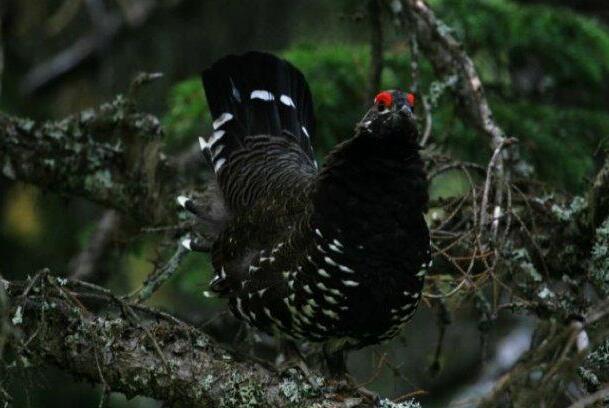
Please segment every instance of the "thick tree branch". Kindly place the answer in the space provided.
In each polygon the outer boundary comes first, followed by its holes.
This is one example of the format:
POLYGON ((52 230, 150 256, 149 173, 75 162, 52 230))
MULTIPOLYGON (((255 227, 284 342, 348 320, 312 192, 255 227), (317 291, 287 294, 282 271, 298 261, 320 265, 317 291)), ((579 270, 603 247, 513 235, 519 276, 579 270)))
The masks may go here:
MULTIPOLYGON (((453 37, 449 28, 437 18, 429 6, 423 0, 404 0, 405 11, 410 24, 409 28, 415 30, 418 42, 423 52, 431 63, 438 76, 457 75, 459 79, 458 84, 459 100, 464 101, 464 106, 472 123, 491 138, 493 150, 499 147, 505 137, 502 129, 494 120, 492 112, 485 95, 482 83, 473 62, 464 50, 462 44, 453 37)), ((402 12, 400 7, 396 12, 402 12)))
POLYGON ((175 207, 171 193, 180 185, 160 152, 161 129, 158 120, 153 116, 134 112, 129 101, 119 96, 115 101, 57 122, 37 123, 33 121, 0 114, 0 172, 8 178, 28 182, 56 192, 85 198, 109 208, 113 208, 149 225, 172 219, 175 207))
POLYGON ((291 406, 348 407, 363 401, 352 392, 328 393, 314 390, 301 375, 294 372, 284 376, 269 368, 248 360, 241 360, 215 344, 210 338, 196 329, 172 317, 141 306, 124 303, 102 288, 76 281, 64 281, 42 272, 26 284, 7 283, 11 315, 18 316, 13 321, 25 342, 18 345, 12 344, 22 356, 27 356, 33 364, 53 364, 79 378, 106 385, 112 392, 122 392, 129 397, 141 395, 161 400, 172 406, 205 407, 237 407, 241 406, 280 407, 291 406), (92 301, 119 309, 120 314, 94 315, 84 307, 92 301))
POLYGON ((515 154, 515 150, 510 148, 502 150, 506 137, 500 126, 494 120, 491 108, 485 95, 483 85, 472 60, 465 51, 461 43, 451 34, 451 30, 441 21, 437 17, 424 0, 399 0, 392 2, 391 8, 398 19, 404 14, 409 25, 409 29, 415 31, 416 41, 439 77, 450 75, 455 76, 459 79, 456 84, 457 100, 462 101, 463 108, 470 123, 490 139, 490 146, 492 151, 500 151, 494 169, 496 179, 493 202, 481 207, 481 240, 484 245, 489 239, 496 240, 500 216, 505 213, 505 205, 504 186, 510 177, 506 162, 510 162, 515 154), (490 213, 493 213, 491 225, 487 225, 490 213))

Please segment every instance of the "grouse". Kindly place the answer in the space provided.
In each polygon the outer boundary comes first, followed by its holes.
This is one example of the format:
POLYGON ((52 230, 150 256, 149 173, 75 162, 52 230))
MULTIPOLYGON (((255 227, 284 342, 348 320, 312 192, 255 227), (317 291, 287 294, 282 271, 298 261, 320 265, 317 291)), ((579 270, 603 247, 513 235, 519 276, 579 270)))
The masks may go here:
POLYGON ((213 121, 213 132, 208 138, 200 138, 201 149, 215 176, 216 185, 200 200, 179 196, 178 203, 198 216, 213 244, 209 249, 198 240, 186 240, 183 245, 192 250, 210 250, 215 276, 210 284, 210 293, 228 299, 232 311, 238 318, 263 331, 288 338, 322 342, 327 355, 334 356, 339 370, 344 369, 343 351, 377 343, 395 336, 413 315, 420 300, 424 277, 431 263, 430 236, 423 214, 428 202, 426 176, 417 141, 418 133, 413 114, 414 95, 397 90, 385 91, 377 95, 372 106, 355 127, 354 136, 336 147, 327 157, 322 168, 318 169, 311 143, 316 131, 311 92, 302 73, 288 62, 265 52, 225 56, 202 73, 203 85, 213 121))

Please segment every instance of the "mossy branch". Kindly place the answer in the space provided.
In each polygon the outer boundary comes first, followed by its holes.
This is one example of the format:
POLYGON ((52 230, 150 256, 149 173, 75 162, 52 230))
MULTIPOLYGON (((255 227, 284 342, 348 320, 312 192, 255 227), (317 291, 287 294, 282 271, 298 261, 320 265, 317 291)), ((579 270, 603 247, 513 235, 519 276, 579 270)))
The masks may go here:
POLYGON ((161 128, 157 117, 136 112, 126 98, 119 96, 112 102, 59 121, 39 123, 34 121, 10 116, 0 113, 0 170, 3 176, 16 180, 28 182, 55 192, 85 198, 109 208, 114 208, 136 220, 150 225, 165 221, 174 216, 174 206, 170 205, 170 190, 177 188, 174 173, 161 154, 160 149, 161 128))
POLYGON ((32 364, 53 364, 78 378, 103 385, 106 390, 123 393, 129 397, 140 395, 162 400, 171 406, 204 407, 318 407, 338 408, 353 406, 363 401, 351 391, 331 393, 313 389, 302 376, 293 370, 283 376, 273 369, 247 359, 242 360, 214 343, 209 337, 193 327, 168 315, 140 305, 125 303, 103 288, 87 283, 56 278, 44 270, 26 283, 0 282, 7 287, 10 314, 16 332, 21 341, 10 341, 9 346, 32 364), (106 314, 94 314, 87 309, 93 301, 97 309, 102 307, 106 314))

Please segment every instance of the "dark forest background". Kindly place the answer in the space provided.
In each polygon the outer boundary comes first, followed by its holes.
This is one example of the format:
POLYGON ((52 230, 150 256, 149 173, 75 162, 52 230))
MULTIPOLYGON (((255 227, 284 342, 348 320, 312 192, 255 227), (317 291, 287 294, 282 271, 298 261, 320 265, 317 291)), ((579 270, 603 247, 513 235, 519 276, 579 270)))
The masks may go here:
MULTIPOLYGON (((191 153, 197 137, 211 128, 198 75, 203 68, 225 54, 260 48, 280 54, 301 68, 311 85, 319 124, 315 150, 321 159, 335 144, 347 138, 369 103, 370 31, 368 6, 365 1, 279 0, 248 1, 226 0, 4 0, 0 4, 4 69, 1 80, 0 111, 37 120, 60 118, 103 103, 126 91, 139 72, 163 73, 162 77, 142 86, 136 94, 138 108, 162 118, 165 151, 179 155, 194 155, 183 167, 202 183, 209 177, 202 159, 191 153)), ((431 0, 430 5, 474 59, 496 118, 508 135, 517 137, 527 169, 520 169, 540 181, 539 191, 560 191, 573 197, 583 193, 599 164, 598 156, 609 136, 609 4, 604 0, 520 1, 496 0, 431 0)), ((505 369, 527 348, 533 329, 532 318, 505 316, 484 328, 477 312, 457 294, 448 301, 464 305, 447 315, 423 304, 404 332, 390 343, 352 353, 348 364, 352 373, 369 387, 391 398, 411 393, 426 407, 442 407, 457 399, 488 390, 490 378, 505 369), (447 327, 441 355, 436 352, 441 327, 447 327)), ((96 235, 104 221, 112 228, 102 256, 88 277, 120 294, 132 292, 172 249, 157 231, 139 229, 117 214, 82 199, 68 197, 0 177, 0 273, 7 279, 22 279, 45 266, 63 277, 78 273, 78 257, 96 235)), ((201 327, 222 341, 231 342, 239 328, 222 301, 202 298, 211 273, 207 255, 189 254, 174 278, 153 296, 149 302, 201 327)), ((437 78, 425 61, 421 61, 418 93, 425 94, 434 116, 430 149, 485 166, 491 151, 459 116, 460 105, 448 93, 452 78, 437 78)), ((16 407, 81 407, 98 406, 100 387, 81 382, 57 369, 3 370, 3 385, 16 399, 16 407)), ((408 42, 387 13, 383 19, 385 63, 381 88, 412 88, 411 55, 408 42)), ((446 173, 432 184, 432 198, 464 195, 468 182, 458 171, 446 173)), ((160 403, 141 397, 128 401, 120 394, 111 395, 111 407, 157 407, 160 403)), ((251 341, 259 354, 271 358, 274 352, 267 340, 257 344, 256 334, 251 341)))

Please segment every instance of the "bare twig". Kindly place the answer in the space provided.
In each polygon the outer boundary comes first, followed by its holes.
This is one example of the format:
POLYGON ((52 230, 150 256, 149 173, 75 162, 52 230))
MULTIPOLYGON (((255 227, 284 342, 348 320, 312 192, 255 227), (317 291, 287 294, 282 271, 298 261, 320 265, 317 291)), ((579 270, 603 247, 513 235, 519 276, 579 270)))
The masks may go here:
MULTIPOLYGON (((488 164, 486 178, 482 197, 480 213, 480 221, 479 225, 481 230, 482 241, 484 242, 485 233, 484 231, 489 222, 489 200, 491 189, 491 184, 493 177, 496 177, 497 168, 502 159, 500 159, 503 149, 517 141, 518 139, 510 138, 508 139, 503 139, 495 149, 491 159, 488 164)), ((495 208, 500 208, 501 203, 495 203, 495 208)), ((496 210, 494 210, 494 217, 497 218, 496 210)))
POLYGON ((425 112, 425 124, 421 141, 421 146, 425 147, 428 143, 430 139, 432 131, 433 125, 432 109, 431 105, 428 100, 427 96, 421 95, 420 100, 421 98, 424 114, 425 112))
POLYGON ((182 245, 182 242, 185 238, 180 239, 174 254, 168 262, 161 268, 157 271, 154 271, 146 280, 143 286, 127 297, 134 300, 139 303, 144 301, 151 297, 154 292, 175 274, 182 260, 189 251, 189 250, 182 245))

